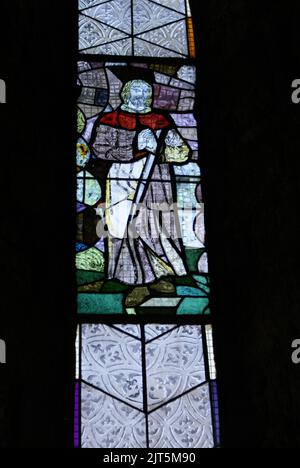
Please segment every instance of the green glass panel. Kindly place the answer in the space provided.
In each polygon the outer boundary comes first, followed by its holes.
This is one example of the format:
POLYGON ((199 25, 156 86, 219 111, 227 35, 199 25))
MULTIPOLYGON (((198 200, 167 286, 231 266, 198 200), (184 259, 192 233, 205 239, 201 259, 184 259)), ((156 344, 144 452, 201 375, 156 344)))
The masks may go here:
POLYGON ((184 277, 177 277, 176 276, 175 281, 178 286, 189 286, 196 287, 197 285, 197 284, 193 278, 194 277, 188 276, 184 277))
POLYGON ((184 286, 180 286, 178 287, 177 288, 177 292, 178 296, 197 297, 204 297, 206 296, 205 292, 199 289, 191 287, 184 286))
POLYGON ((177 314, 180 315, 202 315, 205 313, 205 309, 207 309, 209 305, 209 299, 207 298, 185 298, 182 302, 178 308, 177 314))
POLYGON ((104 276, 103 273, 97 273, 97 272, 78 270, 76 276, 77 274, 77 285, 80 286, 85 285, 96 282, 102 280, 104 276))
POLYGON ((78 270, 94 271, 96 272, 103 273, 105 268, 104 256, 102 252, 95 248, 91 248, 82 252, 81 252, 76 255, 76 266, 78 270))
POLYGON ((194 273, 198 272, 198 263, 200 258, 205 250, 203 249, 187 249, 185 250, 186 254, 186 259, 188 268, 190 272, 194 273))
POLYGON ((102 293, 120 293, 128 291, 129 287, 117 281, 112 281, 114 280, 110 281, 107 281, 104 285, 102 289, 102 293))
POLYGON ((101 315, 108 314, 121 314, 125 313, 123 306, 123 295, 117 294, 78 294, 78 310, 79 314, 97 314, 101 315))
POLYGON ((80 135, 84 130, 86 126, 86 120, 85 116, 82 111, 78 108, 77 113, 77 130, 80 135))
POLYGON ((194 279, 196 280, 198 287, 205 291, 208 295, 210 292, 209 278, 205 276, 195 275, 194 274, 194 279))

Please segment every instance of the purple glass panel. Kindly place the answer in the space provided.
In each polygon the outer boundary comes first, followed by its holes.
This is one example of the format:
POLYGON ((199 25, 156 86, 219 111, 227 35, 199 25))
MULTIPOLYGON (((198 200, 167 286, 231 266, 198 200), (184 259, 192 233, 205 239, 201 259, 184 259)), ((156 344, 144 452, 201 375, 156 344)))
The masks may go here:
POLYGON ((74 422, 74 448, 80 448, 80 397, 79 392, 80 394, 80 386, 79 382, 76 382, 75 387, 75 401, 74 422))
POLYGON ((220 416, 219 409, 218 388, 217 383, 216 381, 212 381, 211 383, 212 401, 213 414, 214 420, 215 431, 216 447, 220 446, 221 442, 220 427, 220 416))

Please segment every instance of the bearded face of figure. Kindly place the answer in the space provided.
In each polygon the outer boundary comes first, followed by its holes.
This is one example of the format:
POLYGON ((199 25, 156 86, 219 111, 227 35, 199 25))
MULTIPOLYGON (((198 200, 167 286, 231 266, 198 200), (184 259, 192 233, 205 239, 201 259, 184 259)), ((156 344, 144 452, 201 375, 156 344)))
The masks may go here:
POLYGON ((138 110, 143 110, 143 109, 148 106, 146 104, 149 97, 149 90, 143 86, 138 85, 136 84, 131 87, 129 99, 129 103, 130 105, 138 110))
POLYGON ((152 101, 152 87, 146 82, 139 80, 138 80, 127 83, 123 92, 124 105, 129 110, 133 112, 143 112, 151 110, 150 108, 152 101))

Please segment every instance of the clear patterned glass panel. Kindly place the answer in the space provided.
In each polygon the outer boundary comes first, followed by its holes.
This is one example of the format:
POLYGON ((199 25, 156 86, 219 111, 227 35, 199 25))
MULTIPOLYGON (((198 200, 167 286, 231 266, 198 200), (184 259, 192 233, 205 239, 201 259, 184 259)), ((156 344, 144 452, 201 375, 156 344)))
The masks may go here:
POLYGON ((168 449, 173 448, 193 449, 198 448, 214 448, 214 439, 212 425, 212 419, 210 398, 209 385, 205 385, 195 390, 194 391, 150 414, 149 419, 149 432, 150 440, 149 447, 153 449, 162 448, 168 449))
POLYGON ((196 325, 182 326, 171 325, 165 326, 156 324, 136 326, 104 325, 81 325, 82 356, 81 361, 81 409, 82 413, 81 432, 81 447, 98 448, 128 448, 132 447, 157 448, 206 448, 213 447, 215 443, 216 418, 214 411, 217 397, 211 391, 213 383, 207 373, 205 364, 208 359, 208 350, 205 345, 205 328, 196 325))
POLYGON ((82 384, 81 393, 82 431, 82 448, 146 448, 146 423, 144 414, 136 410, 85 384, 82 384))
POLYGON ((81 0, 79 4, 80 13, 79 18, 79 49, 81 53, 94 55, 96 54, 120 56, 153 57, 180 57, 184 59, 194 57, 195 51, 193 28, 191 21, 191 14, 188 0, 167 0, 163 1, 141 0, 111 0, 105 1, 81 0))

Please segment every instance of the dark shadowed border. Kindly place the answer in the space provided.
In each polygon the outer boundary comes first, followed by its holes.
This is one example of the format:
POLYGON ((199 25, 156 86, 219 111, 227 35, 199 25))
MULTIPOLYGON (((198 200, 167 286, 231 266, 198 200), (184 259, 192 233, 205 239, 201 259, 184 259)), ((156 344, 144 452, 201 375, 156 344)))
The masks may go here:
MULTIPOLYGON (((300 109, 291 104, 290 89, 292 80, 300 77, 298 24, 295 7, 280 1, 270 6, 246 1, 233 2, 228 0, 195 2, 194 13, 200 68, 199 90, 202 145, 208 239, 215 318, 216 356, 218 363, 223 447, 300 447, 299 414, 300 370, 291 363, 291 341, 300 337, 298 269, 298 185, 300 142, 300 109)), ((1 202, 0 243, 1 295, 0 336, 8 341, 8 365, 0 370, 0 447, 72 447, 74 353, 76 297, 73 264, 73 240, 75 236, 73 158, 76 99, 76 1, 1 0, 0 62, 1 76, 8 82, 8 105, 0 106, 1 128, 1 202)))

